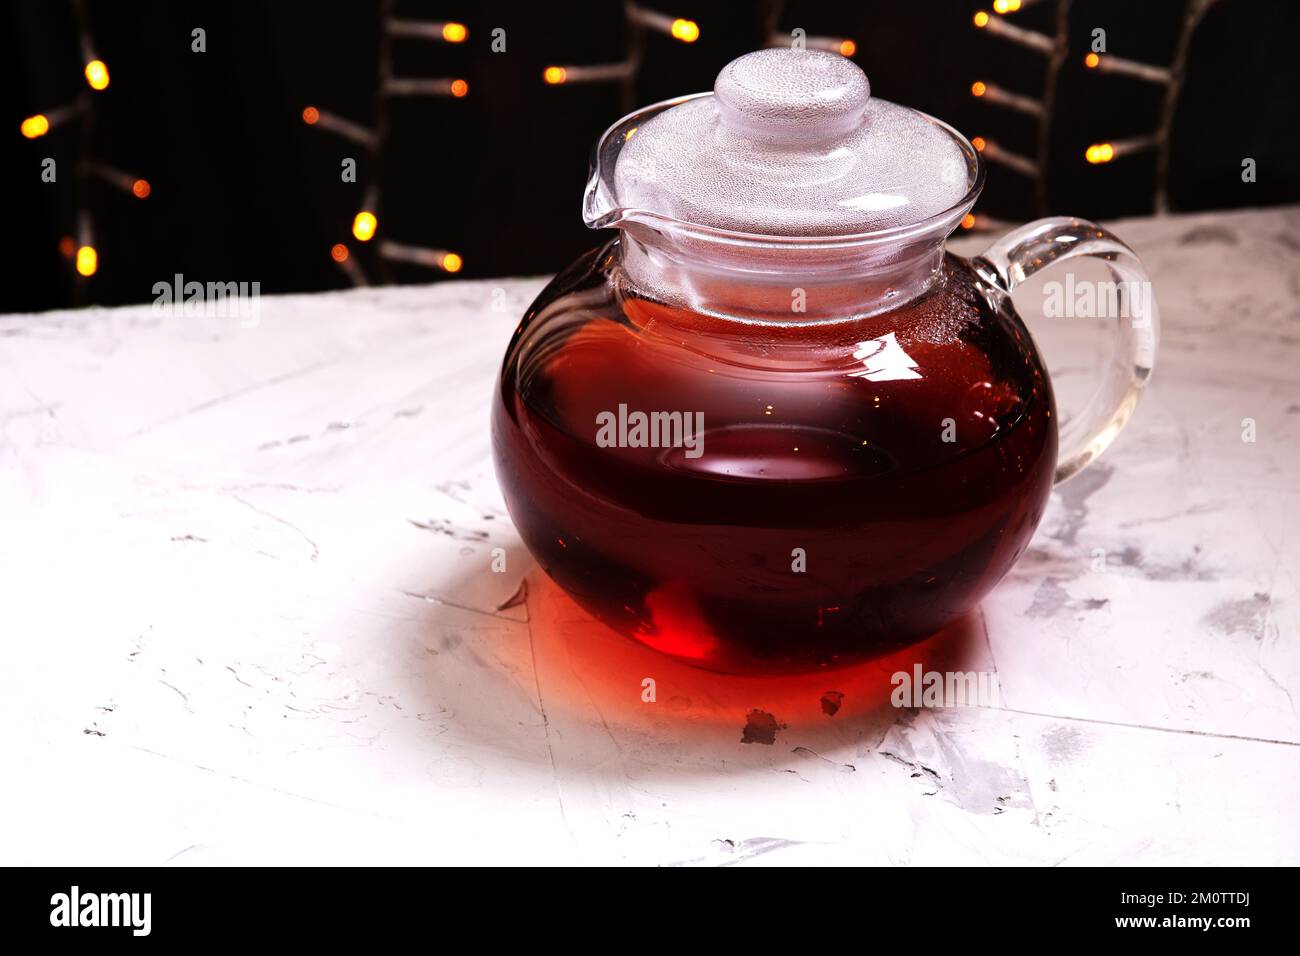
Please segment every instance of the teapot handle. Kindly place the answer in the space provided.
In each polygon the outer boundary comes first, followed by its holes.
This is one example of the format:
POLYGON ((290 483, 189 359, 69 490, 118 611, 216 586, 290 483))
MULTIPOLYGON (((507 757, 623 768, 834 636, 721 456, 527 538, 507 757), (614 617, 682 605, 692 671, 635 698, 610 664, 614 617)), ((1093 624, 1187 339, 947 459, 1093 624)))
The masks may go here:
POLYGON ((1130 417, 1152 371, 1159 337, 1159 316, 1148 274, 1132 250, 1107 230, 1091 222, 1066 216, 1035 221, 1008 232, 971 262, 984 280, 1008 296, 1020 283, 1050 265, 1081 256, 1091 256, 1105 261, 1116 283, 1117 329, 1119 338, 1100 386, 1079 415, 1060 428, 1060 449, 1054 480, 1057 485, 1081 471, 1107 448, 1130 417))

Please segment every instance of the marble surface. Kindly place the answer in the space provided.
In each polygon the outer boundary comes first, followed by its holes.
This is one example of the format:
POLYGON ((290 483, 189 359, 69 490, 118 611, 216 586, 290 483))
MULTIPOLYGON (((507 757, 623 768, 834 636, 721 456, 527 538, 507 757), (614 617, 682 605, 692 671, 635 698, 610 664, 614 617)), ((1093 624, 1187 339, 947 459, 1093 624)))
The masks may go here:
MULTIPOLYGON (((929 669, 997 670, 1001 707, 894 710, 881 667, 780 682, 719 677, 679 666, 595 626, 531 564, 504 512, 489 458, 486 408, 509 331, 543 280, 484 281, 263 299, 259 321, 158 315, 147 306, 0 317, 0 861, 13 864, 587 862, 666 864, 905 863, 1300 863, 1300 771, 1300 209, 1116 222, 1153 272, 1165 327, 1155 380, 1133 421, 1102 461, 1057 492, 1029 552, 975 614, 910 655, 929 669), (774 742, 741 742, 751 710, 774 716, 774 742), (505 549, 506 572, 490 571, 493 548, 505 549), (844 695, 834 716, 821 703, 828 690, 844 695), (642 702, 643 678, 656 680, 656 701, 642 702)), ((1037 319, 1030 288, 1016 295, 1047 356, 1066 410, 1102 362, 1104 339, 1090 322, 1037 319)))

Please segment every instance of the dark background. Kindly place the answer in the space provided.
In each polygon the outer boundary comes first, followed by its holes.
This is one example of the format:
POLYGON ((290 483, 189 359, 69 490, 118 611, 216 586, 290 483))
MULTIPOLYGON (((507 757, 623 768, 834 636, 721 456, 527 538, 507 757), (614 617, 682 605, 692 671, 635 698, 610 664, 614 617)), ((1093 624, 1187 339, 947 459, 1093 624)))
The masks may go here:
MULTIPOLYGON (((85 1, 97 49, 111 71, 111 86, 95 95, 94 153, 101 161, 149 179, 154 192, 147 202, 93 183, 86 198, 95 213, 99 274, 81 281, 58 249, 60 237, 73 234, 77 205, 73 171, 80 143, 74 124, 29 142, 17 132, 21 118, 75 98, 85 87, 72 7, 67 0, 13 0, 0 33, 0 112, 6 119, 2 185, 10 240, 0 284, 0 311, 40 310, 84 302, 111 304, 149 301, 152 285, 179 272, 199 281, 260 281, 262 293, 342 288, 350 283, 329 257, 330 245, 345 240, 374 279, 373 249, 351 241, 350 228, 371 169, 363 149, 299 119, 309 103, 367 125, 372 120, 379 31, 378 4, 356 0, 85 1), (358 184, 340 183, 340 158, 358 158, 358 184), (40 163, 48 155, 59 161, 59 183, 40 182, 40 163), (207 30, 207 53, 191 53, 192 28, 207 30)), ((396 99, 383 176, 382 238, 458 251, 465 259, 461 278, 552 272, 595 242, 578 215, 590 151, 599 133, 624 112, 618 85, 547 87, 540 78, 545 65, 611 62, 624 56, 623 6, 616 0, 524 3, 400 0, 403 18, 463 21, 471 32, 464 45, 395 40, 398 75, 462 77, 471 84, 468 97, 396 99), (507 53, 490 52, 492 28, 507 29, 507 53)), ((1196 33, 1173 137, 1170 196, 1176 210, 1229 208, 1300 201, 1299 4, 1288 0, 1221 0, 1196 33), (1258 182, 1241 183, 1242 158, 1258 160, 1258 182)), ((970 97, 969 84, 977 78, 1037 96, 1044 58, 972 27, 973 0, 860 0, 850 3, 786 3, 780 27, 853 38, 875 95, 918 108, 1026 154, 1034 153, 1034 121, 970 97)), ((1093 168, 1081 160, 1088 143, 1149 133, 1156 124, 1162 91, 1149 83, 1086 71, 1081 64, 1094 26, 1107 29, 1109 53, 1164 66, 1172 59, 1185 0, 1074 0, 1071 18, 1071 57, 1059 83, 1048 181, 1052 211, 1105 219, 1151 212, 1154 157, 1145 153, 1093 168)), ((707 88, 726 61, 763 44, 763 0, 646 0, 644 6, 698 21, 702 37, 689 45, 651 33, 634 95, 637 105, 707 88)), ((1032 189, 1018 174, 994 166, 978 211, 1003 219, 1033 219, 1032 189)), ((1018 25, 1051 31, 1054 3, 1047 0, 1008 19, 1018 25)), ((396 281, 444 281, 443 273, 398 265, 396 281)))

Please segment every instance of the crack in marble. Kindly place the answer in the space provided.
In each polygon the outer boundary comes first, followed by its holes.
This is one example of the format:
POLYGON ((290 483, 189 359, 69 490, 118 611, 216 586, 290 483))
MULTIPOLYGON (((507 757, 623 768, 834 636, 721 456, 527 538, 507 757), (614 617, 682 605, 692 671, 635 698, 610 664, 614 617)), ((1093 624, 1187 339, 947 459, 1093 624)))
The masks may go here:
POLYGON ((1070 721, 1129 729, 1212 738, 1217 739, 1242 741, 1292 747, 1300 747, 1300 741, 1206 731, 1187 728, 1174 728, 1155 725, 1055 714, 1043 712, 1002 707, 987 707, 980 705, 972 705, 977 709, 993 711, 1057 720, 1070 721))
POLYGON ((144 435, 156 429, 263 389, 283 383, 310 374, 346 360, 348 356, 326 360, 277 375, 200 403, 175 414, 156 421, 129 433, 124 440, 130 440, 144 435))
POLYGON ((310 560, 314 562, 319 559, 320 550, 316 542, 295 524, 277 515, 258 507, 245 499, 237 495, 231 495, 232 499, 247 508, 288 528, 301 537, 311 549, 310 560))

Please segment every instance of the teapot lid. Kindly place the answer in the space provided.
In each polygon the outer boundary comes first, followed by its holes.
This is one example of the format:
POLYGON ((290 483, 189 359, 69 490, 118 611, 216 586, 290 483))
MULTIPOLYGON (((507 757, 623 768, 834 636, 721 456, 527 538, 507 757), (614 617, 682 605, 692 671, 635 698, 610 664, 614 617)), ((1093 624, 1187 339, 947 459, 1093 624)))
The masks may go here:
POLYGON ((975 183, 974 151, 958 132, 923 113, 870 96, 868 78, 852 60, 824 51, 772 48, 747 54, 729 63, 718 75, 713 93, 684 99, 626 132, 613 169, 613 204, 625 210, 639 210, 704 227, 754 235, 821 237, 854 235, 915 224, 951 210, 965 199, 975 183))

